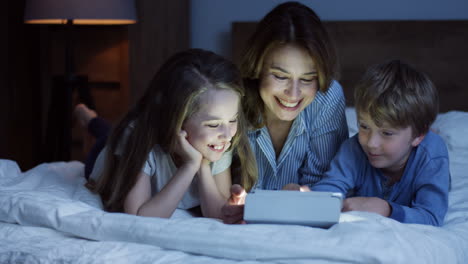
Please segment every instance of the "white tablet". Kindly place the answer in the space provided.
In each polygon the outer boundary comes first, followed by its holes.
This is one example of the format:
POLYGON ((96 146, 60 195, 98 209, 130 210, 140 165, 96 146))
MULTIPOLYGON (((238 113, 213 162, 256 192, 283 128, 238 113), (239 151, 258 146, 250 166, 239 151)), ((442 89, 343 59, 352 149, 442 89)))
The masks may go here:
POLYGON ((311 192, 289 191, 283 190, 278 191, 268 190, 257 190, 247 195, 245 203, 244 216, 244 220, 248 223, 281 224, 292 224, 326 228, 331 226, 339 221, 343 197, 341 193, 327 192, 319 192, 315 191, 311 192))

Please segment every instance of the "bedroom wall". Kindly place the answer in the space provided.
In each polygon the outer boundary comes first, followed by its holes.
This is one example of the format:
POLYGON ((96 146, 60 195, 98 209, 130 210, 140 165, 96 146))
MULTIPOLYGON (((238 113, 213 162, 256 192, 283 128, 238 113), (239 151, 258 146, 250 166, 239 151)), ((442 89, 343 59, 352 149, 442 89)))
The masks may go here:
MULTIPOLYGON (((312 7, 323 20, 437 20, 468 19, 468 0, 402 0, 386 1, 364 0, 340 0, 312 1, 299 1, 312 7)), ((209 49, 231 58, 231 23, 235 21, 257 21, 272 8, 285 0, 238 0, 234 1, 204 0, 192 0, 191 17, 191 47, 209 49)))
MULTIPOLYGON (((0 61, 0 93, 0 124, 6 124, 8 119, 8 115, 6 115, 7 105, 7 99, 5 95, 5 88, 3 88, 7 86, 7 80, 8 58, 8 41, 0 41, 0 58, 5 58, 0 61)), ((0 31, 4 35, 8 35, 8 8, 2 8, 0 11, 0 19, 1 17, 0 26, 0 31)), ((6 138, 7 133, 6 129, 0 129, 0 154, 6 152, 7 141, 6 138)))
POLYGON ((33 167, 40 158, 40 140, 36 140, 42 134, 41 95, 40 72, 36 69, 40 68, 39 59, 41 55, 40 48, 42 43, 38 31, 24 25, 22 20, 24 7, 24 1, 7 1, 7 6, 2 8, 0 15, 3 19, 0 28, 0 34, 2 34, 1 58, 0 93, 0 158, 7 159, 20 160, 23 169, 33 167))
MULTIPOLYGON (((47 123, 50 118, 49 107, 52 94, 52 76, 63 73, 63 45, 60 41, 62 32, 60 28, 48 25, 28 25, 23 23, 23 19, 25 0, 17 1, 6 1, 4 6, 0 10, 0 33, 2 37, 0 44, 1 61, 0 70, 0 159, 11 159, 17 161, 22 170, 27 170, 45 161, 45 152, 49 147, 44 143, 50 135, 47 123)), ((111 27, 101 28, 81 28, 76 32, 75 51, 75 64, 78 74, 85 74, 90 77, 91 85, 101 87, 92 92, 101 113, 112 121, 118 119, 124 110, 140 96, 154 73, 164 60, 175 52, 189 47, 189 30, 190 0, 167 1, 163 0, 135 0, 138 14, 138 23, 124 28, 111 27), (129 88, 121 91, 113 90, 116 86, 129 88), (95 45, 95 41, 100 38, 99 45, 95 45)), ((76 153, 72 151, 72 159, 81 159, 83 155, 76 153)))

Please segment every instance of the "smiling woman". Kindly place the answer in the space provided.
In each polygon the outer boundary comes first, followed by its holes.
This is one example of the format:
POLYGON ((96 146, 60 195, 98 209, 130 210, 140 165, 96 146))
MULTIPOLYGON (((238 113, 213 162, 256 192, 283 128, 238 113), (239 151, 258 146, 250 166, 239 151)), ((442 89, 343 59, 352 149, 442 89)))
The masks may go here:
POLYGON ((241 72, 245 81, 247 95, 244 105, 250 126, 249 139, 257 161, 259 172, 257 188, 266 189, 298 188, 301 185, 311 186, 320 179, 341 144, 347 137, 347 128, 345 114, 345 102, 341 86, 334 80, 337 62, 333 45, 319 17, 308 6, 295 2, 287 2, 277 6, 260 21, 255 31, 248 41, 241 60, 241 72))
MULTIPOLYGON (((273 124, 277 121, 293 121, 302 111, 307 106, 312 102, 315 97, 318 88, 317 71, 313 60, 309 55, 307 50, 296 44, 280 45, 271 50, 267 55, 264 63, 261 83, 259 89, 260 96, 265 105, 265 122, 268 124, 273 124)), ((282 149, 279 147, 274 149, 282 149)))

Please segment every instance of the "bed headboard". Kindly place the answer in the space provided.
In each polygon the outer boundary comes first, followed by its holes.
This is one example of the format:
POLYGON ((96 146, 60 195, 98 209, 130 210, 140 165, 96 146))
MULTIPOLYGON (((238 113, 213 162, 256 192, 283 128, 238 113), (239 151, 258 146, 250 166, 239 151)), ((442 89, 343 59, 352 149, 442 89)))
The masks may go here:
MULTIPOLYGON (((340 76, 339 80, 343 87, 348 105, 353 106, 353 88, 368 66, 391 59, 401 59, 409 63, 427 74, 436 85, 439 91, 441 112, 452 110, 468 111, 468 20, 452 20, 448 21, 330 21, 325 23, 336 45, 340 66, 340 76)), ((232 59, 237 63, 246 42, 255 29, 257 22, 234 22, 232 26, 232 59)))

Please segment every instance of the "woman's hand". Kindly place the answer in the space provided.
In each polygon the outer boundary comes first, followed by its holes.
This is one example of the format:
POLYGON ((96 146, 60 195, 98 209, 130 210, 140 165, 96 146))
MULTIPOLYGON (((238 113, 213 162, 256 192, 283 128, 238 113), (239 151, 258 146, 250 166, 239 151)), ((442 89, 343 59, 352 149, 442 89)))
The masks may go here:
POLYGON ((290 183, 285 185, 284 185, 282 189, 282 190, 286 190, 299 191, 300 189, 300 185, 294 183, 290 183))
POLYGON ((189 165, 193 165, 199 168, 201 164, 203 157, 201 153, 197 150, 188 142, 187 138, 188 136, 186 131, 182 130, 179 132, 178 139, 178 147, 176 151, 176 153, 181 159, 183 164, 189 165))
POLYGON ((299 186, 301 185, 294 183, 290 183, 283 186, 282 190, 289 190, 305 192, 311 191, 309 187, 306 185, 299 186))

